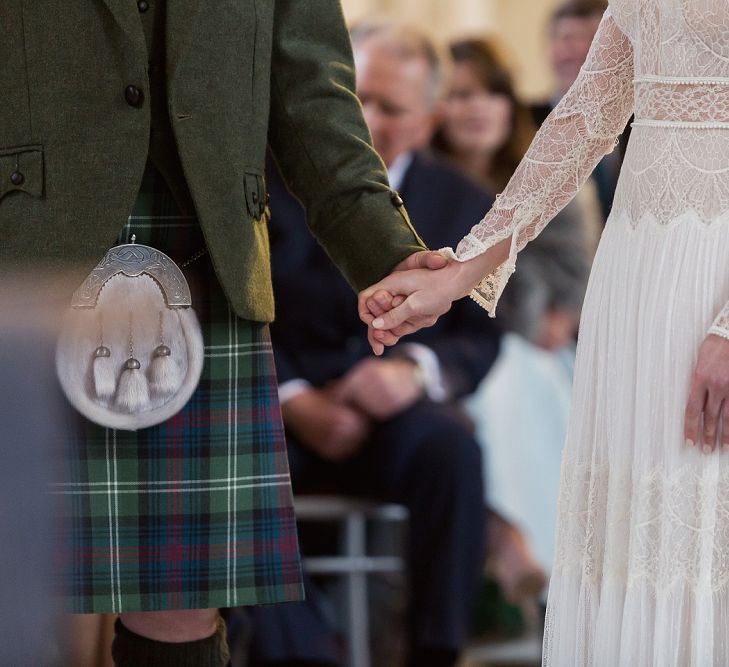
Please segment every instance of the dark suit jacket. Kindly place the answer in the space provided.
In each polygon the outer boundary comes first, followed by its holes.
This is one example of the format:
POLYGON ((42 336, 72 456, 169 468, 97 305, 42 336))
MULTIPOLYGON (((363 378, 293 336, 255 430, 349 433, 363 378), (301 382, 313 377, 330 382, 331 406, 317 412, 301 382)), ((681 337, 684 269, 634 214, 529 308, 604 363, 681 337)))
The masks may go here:
MULTIPOLYGON (((270 227, 274 288, 278 310, 272 333, 280 382, 301 377, 318 387, 344 374, 359 361, 371 353, 366 338, 366 328, 358 319, 355 294, 333 268, 324 251, 304 231, 302 207, 286 190, 275 170, 270 169, 268 175, 273 215, 270 227)), ((445 163, 429 154, 416 154, 401 186, 401 194, 422 237, 431 248, 453 245, 477 223, 492 204, 492 197, 445 163)), ((456 396, 472 392, 489 369, 497 353, 498 337, 494 322, 471 300, 461 300, 434 326, 406 338, 401 342, 418 342, 429 346, 438 356, 448 384, 456 396)))
MULTIPOLYGON (((242 317, 265 322, 273 317, 264 172, 266 148, 269 141, 288 182, 307 208, 310 227, 350 281, 361 289, 384 276, 399 261, 422 246, 388 185, 384 166, 374 151, 354 91, 354 72, 350 43, 339 0, 214 0, 173 0, 167 7, 165 75, 169 116, 187 182, 219 278, 234 309, 242 317)), ((137 195, 148 154, 151 94, 146 43, 137 3, 130 0, 1 0, 0 13, 0 267, 35 260, 57 266, 72 262, 82 278, 103 256, 125 222, 137 195)))

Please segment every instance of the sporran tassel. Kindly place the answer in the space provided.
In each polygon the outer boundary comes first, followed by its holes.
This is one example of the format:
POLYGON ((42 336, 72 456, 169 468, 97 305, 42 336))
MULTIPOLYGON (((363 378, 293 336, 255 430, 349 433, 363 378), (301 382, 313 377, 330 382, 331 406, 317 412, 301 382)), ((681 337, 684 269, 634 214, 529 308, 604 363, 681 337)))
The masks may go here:
POLYGON ((95 349, 92 364, 92 369, 95 393, 97 398, 101 400, 110 400, 114 395, 116 388, 116 379, 112 362, 110 349, 104 344, 104 331, 102 314, 97 315, 98 324, 99 346, 95 349))
POLYGON ((160 396, 169 396, 178 391, 184 379, 180 368, 176 361, 172 359, 170 348, 164 345, 159 345, 155 350, 149 369, 149 382, 151 391, 160 396))
POLYGON ((110 350, 101 344, 94 352, 93 365, 93 375, 95 391, 97 397, 102 400, 108 400, 112 398, 116 389, 116 380, 110 350))
POLYGON ((150 398, 149 393, 149 388, 146 376, 141 370, 141 364, 134 356, 133 351, 132 328, 132 316, 130 312, 129 325, 129 347, 130 357, 125 363, 118 385, 115 404, 121 410, 131 413, 135 413, 148 407, 150 398))
POLYGON ((170 348, 164 342, 164 330, 163 326, 164 314, 161 310, 159 316, 158 335, 160 343, 153 351, 153 356, 148 371, 148 375, 151 391, 161 397, 171 396, 178 391, 184 380, 182 372, 178 364, 172 357, 170 348))

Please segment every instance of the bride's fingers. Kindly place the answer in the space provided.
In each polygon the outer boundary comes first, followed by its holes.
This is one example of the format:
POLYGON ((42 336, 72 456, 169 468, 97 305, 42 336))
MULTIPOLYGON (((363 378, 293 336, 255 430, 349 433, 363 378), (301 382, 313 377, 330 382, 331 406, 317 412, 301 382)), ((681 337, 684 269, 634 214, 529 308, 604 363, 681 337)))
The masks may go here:
POLYGON ((399 306, 377 318, 372 323, 372 327, 379 330, 393 330, 405 323, 408 319, 416 314, 413 302, 413 297, 407 299, 399 306))
POLYGON ((373 352, 377 356, 381 356, 384 352, 384 344, 375 338, 375 330, 370 327, 368 327, 367 335, 368 341, 373 352))
POLYGON ((709 454, 714 451, 716 444, 718 422, 723 398, 710 390, 704 407, 703 430, 703 452, 709 454))
POLYGON ((684 420, 684 436, 687 446, 692 447, 700 442, 700 431, 701 417, 706 397, 706 393, 705 386, 699 382, 694 378, 687 403, 684 420))
POLYGON ((399 340, 401 336, 393 332, 385 330, 378 330, 372 329, 374 339, 386 346, 392 346, 396 344, 399 340))
POLYGON ((721 421, 722 425, 722 436, 721 440, 722 444, 722 451, 729 451, 729 401, 725 400, 722 407, 722 417, 721 421))

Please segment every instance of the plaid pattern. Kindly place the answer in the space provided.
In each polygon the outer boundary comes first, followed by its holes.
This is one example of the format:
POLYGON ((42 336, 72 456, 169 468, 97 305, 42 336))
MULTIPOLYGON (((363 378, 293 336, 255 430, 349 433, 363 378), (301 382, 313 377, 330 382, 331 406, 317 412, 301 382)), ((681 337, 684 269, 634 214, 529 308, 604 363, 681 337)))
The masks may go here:
MULTIPOLYGON (((189 282, 206 345, 205 367, 199 388, 182 411, 164 424, 134 433, 101 428, 74 414, 76 428, 64 458, 65 476, 52 489, 61 499, 61 582, 72 612, 119 612, 221 607, 299 600, 303 595, 289 474, 268 326, 240 319, 231 311, 206 254, 183 269, 189 282)), ((119 240, 126 241, 132 232, 139 242, 159 248, 181 264, 206 246, 196 218, 181 215, 157 170, 148 167, 139 197, 119 240)))

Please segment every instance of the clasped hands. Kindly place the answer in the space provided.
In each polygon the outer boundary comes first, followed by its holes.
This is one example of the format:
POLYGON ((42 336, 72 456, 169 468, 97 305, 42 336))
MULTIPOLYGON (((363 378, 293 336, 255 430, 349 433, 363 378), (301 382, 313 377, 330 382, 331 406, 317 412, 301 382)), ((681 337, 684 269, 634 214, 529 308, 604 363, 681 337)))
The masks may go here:
POLYGON ((392 273, 379 282, 360 292, 358 301, 359 317, 368 326, 368 339, 375 355, 382 355, 385 347, 395 345, 402 337, 434 324, 438 318, 449 310, 453 302, 468 295, 483 277, 493 272, 508 256, 508 241, 494 246, 481 255, 464 262, 449 259, 439 252, 425 251, 414 253, 397 265, 392 273))

